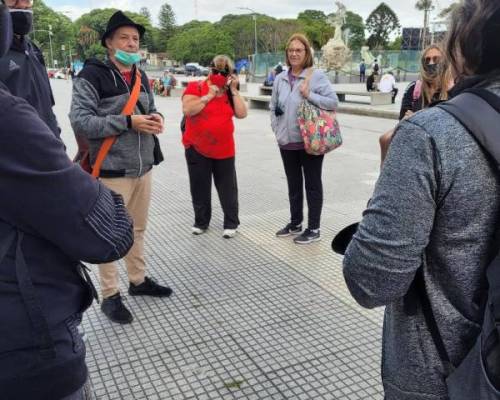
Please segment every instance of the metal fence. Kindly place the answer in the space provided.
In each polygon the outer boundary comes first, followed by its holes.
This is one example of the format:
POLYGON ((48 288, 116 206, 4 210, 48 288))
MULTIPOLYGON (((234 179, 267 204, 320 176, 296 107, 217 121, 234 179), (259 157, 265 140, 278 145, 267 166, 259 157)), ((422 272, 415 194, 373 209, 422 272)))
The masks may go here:
MULTIPOLYGON (((419 74, 421 52, 414 50, 390 51, 358 51, 352 51, 350 60, 338 74, 337 79, 341 83, 359 81, 359 66, 363 58, 367 66, 367 74, 370 72, 372 62, 376 59, 382 71, 392 71, 395 73, 397 80, 404 81, 413 80, 419 74)), ((278 53, 269 53, 255 54, 250 56, 251 64, 250 73, 252 81, 263 81, 272 68, 281 63, 285 66, 285 52, 278 53)), ((315 65, 319 68, 321 68, 322 51, 316 51, 314 55, 315 65)), ((332 78, 335 74, 331 72, 332 78)))

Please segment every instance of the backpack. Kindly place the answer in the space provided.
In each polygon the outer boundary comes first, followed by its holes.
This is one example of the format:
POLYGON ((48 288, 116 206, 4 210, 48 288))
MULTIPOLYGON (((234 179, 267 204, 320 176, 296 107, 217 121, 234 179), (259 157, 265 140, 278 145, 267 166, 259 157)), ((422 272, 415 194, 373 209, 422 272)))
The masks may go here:
MULTIPOLYGON (((495 236, 497 247, 495 256, 486 269, 488 289, 483 292, 484 316, 480 332, 475 343, 463 361, 456 367, 452 365, 441 336, 426 292, 421 269, 417 275, 416 280, 418 297, 421 301, 424 317, 440 357, 450 372, 446 380, 450 400, 500 400, 500 252, 498 248, 500 241, 500 230, 498 228, 495 236)), ((441 103, 437 106, 454 116, 469 132, 476 140, 485 152, 500 166, 500 137, 498 133, 498 113, 500 113, 500 98, 485 89, 471 89, 466 91, 449 101, 441 103)))
MULTIPOLYGON (((305 98, 299 105, 297 112, 297 121, 304 143, 304 148, 307 153, 313 155, 323 155, 339 147, 342 143, 342 138, 338 121, 336 117, 336 112, 322 109, 313 104, 305 98)), ((306 75, 304 85, 308 86, 313 73, 312 67, 306 75)))

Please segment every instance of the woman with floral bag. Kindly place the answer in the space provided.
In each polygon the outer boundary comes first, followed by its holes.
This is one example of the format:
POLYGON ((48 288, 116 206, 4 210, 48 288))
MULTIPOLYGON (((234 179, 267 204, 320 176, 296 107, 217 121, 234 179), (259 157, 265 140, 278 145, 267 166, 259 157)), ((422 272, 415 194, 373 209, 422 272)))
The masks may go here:
POLYGON ((312 49, 307 38, 301 34, 294 34, 289 39, 286 48, 286 61, 288 69, 277 76, 274 83, 271 104, 271 125, 277 139, 287 178, 291 218, 289 223, 275 234, 279 237, 285 237, 291 235, 299 235, 293 241, 298 244, 308 244, 320 240, 320 220, 323 202, 323 191, 321 175, 324 155, 314 155, 307 153, 297 114, 305 99, 320 110, 334 111, 338 104, 338 99, 328 78, 324 73, 318 70, 311 70, 313 63, 312 49), (302 227, 303 215, 303 192, 304 180, 308 207, 308 227, 303 231, 302 227))

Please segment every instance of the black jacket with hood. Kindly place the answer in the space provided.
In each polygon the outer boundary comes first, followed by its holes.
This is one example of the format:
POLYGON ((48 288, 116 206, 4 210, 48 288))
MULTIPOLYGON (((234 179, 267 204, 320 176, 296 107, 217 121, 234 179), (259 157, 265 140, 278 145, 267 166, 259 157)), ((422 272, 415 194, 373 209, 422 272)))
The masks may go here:
POLYGON ((55 103, 43 57, 41 51, 26 37, 15 37, 10 49, 4 57, 0 58, 0 82, 4 83, 13 95, 24 99, 35 108, 41 118, 49 127, 56 137, 60 137, 60 130, 54 113, 52 108, 55 103))

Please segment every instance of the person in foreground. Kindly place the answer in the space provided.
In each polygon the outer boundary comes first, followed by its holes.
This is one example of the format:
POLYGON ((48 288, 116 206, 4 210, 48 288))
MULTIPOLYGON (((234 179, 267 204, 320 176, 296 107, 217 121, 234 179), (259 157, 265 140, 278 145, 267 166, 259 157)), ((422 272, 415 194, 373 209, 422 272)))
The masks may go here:
MULTIPOLYGON (((127 213, 122 197, 112 192, 68 159, 62 143, 33 107, 22 98, 13 96, 4 84, 0 83, 0 217, 0 396, 1 400, 85 400, 94 398, 88 390, 88 373, 85 361, 85 345, 78 330, 83 313, 92 303, 95 292, 82 261, 91 263, 108 262, 121 258, 133 244, 132 222, 127 213)), ((9 46, 8 11, 0 4, 0 57, 9 46)))
POLYGON ((277 76, 274 85, 270 104, 271 116, 271 127, 276 136, 287 179, 290 208, 290 222, 276 233, 276 237, 284 237, 292 235, 298 235, 293 241, 298 244, 308 244, 320 240, 320 221, 323 203, 322 168, 324 155, 311 155, 306 153, 297 118, 297 111, 301 102, 305 99, 324 110, 334 111, 338 104, 338 99, 328 78, 324 72, 313 69, 308 86, 304 84, 307 75, 313 66, 312 50, 308 40, 303 34, 294 34, 289 38, 286 48, 286 60, 288 71, 277 76), (303 194, 304 180, 309 211, 307 229, 302 230, 303 214, 303 194))
MULTIPOLYGON (((449 371, 434 340, 424 309, 428 303, 452 365, 456 367, 463 361, 477 338, 482 321, 486 279, 485 270, 498 249, 493 238, 498 222, 500 199, 500 181, 496 165, 461 123, 440 107, 431 107, 401 122, 395 133, 372 198, 357 231, 346 252, 343 271, 348 288, 359 304, 368 308, 386 306, 383 333, 382 358, 382 376, 386 400, 447 400, 449 395, 446 381, 449 371)), ((500 3, 496 0, 466 0, 457 7, 453 16, 446 51, 454 73, 458 81, 451 94, 456 95, 471 87, 483 87, 495 95, 500 95, 500 3)))
POLYGON ((211 204, 212 176, 216 187, 224 214, 223 237, 227 239, 233 238, 236 234, 239 223, 238 193, 235 160, 234 126, 233 117, 240 119, 247 117, 247 110, 244 101, 239 93, 239 84, 232 60, 224 55, 218 55, 212 61, 208 78, 204 81, 196 81, 189 84, 184 92, 182 100, 183 112, 186 117, 185 131, 182 138, 188 169, 195 221, 191 231, 195 235, 203 234, 209 227, 212 211, 211 204))

